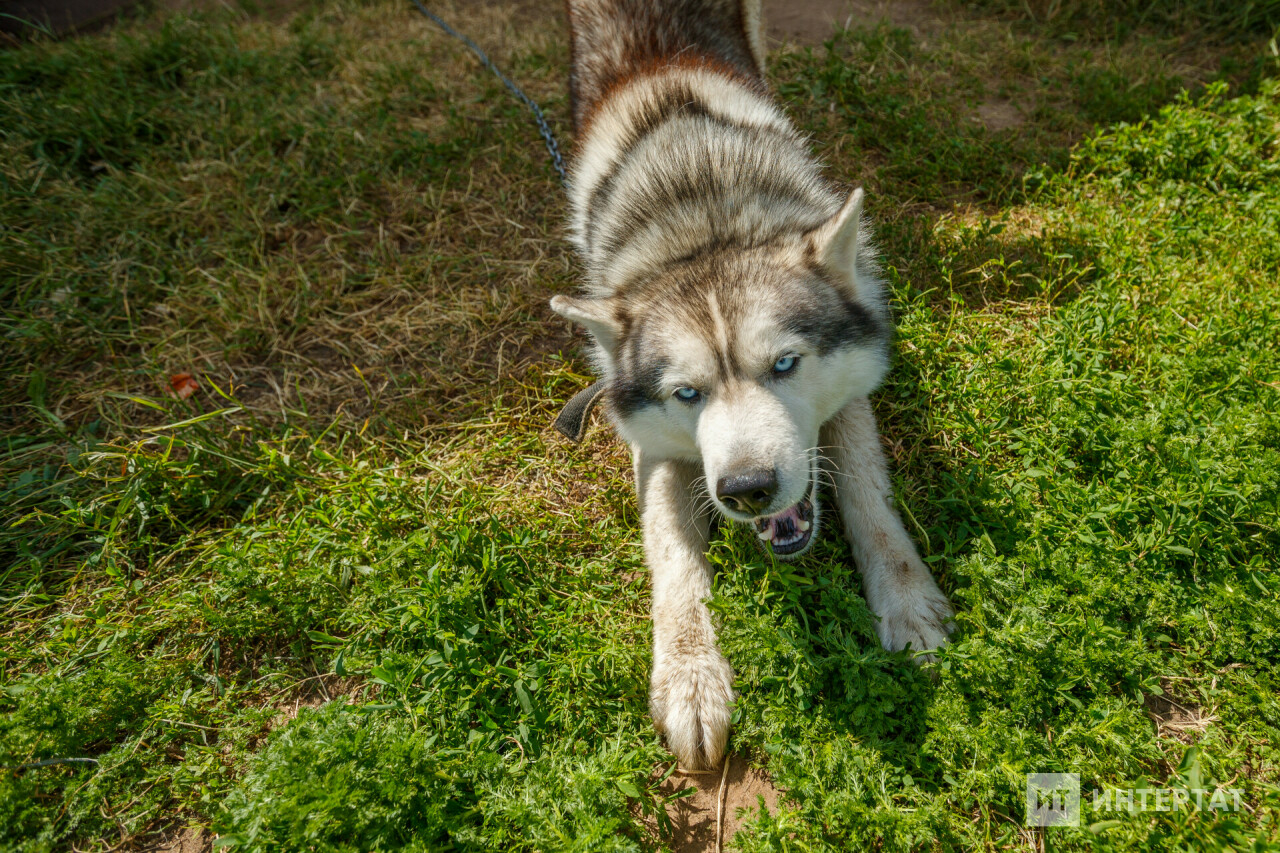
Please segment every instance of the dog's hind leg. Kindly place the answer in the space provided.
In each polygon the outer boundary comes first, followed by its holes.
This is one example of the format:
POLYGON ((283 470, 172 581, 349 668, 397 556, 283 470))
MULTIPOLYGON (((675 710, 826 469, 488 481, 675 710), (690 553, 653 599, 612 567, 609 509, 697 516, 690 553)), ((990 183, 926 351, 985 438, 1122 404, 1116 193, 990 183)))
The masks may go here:
POLYGON ((733 699, 732 670, 718 647, 709 609, 705 603, 711 592, 712 568, 705 556, 709 532, 709 518, 701 504, 696 482, 702 471, 696 464, 671 460, 647 461, 637 450, 635 464, 646 560, 651 572, 653 633, 654 637, 650 705, 653 721, 684 770, 700 770, 718 766, 724 753, 730 726, 730 709, 733 699))
POLYGON ((866 398, 855 399, 823 427, 822 440, 833 466, 837 505, 863 581, 864 593, 871 611, 880 619, 876 630, 884 647, 894 651, 909 647, 916 652, 933 650, 944 644, 951 629, 952 607, 921 560, 892 503, 891 485, 870 404, 866 398))

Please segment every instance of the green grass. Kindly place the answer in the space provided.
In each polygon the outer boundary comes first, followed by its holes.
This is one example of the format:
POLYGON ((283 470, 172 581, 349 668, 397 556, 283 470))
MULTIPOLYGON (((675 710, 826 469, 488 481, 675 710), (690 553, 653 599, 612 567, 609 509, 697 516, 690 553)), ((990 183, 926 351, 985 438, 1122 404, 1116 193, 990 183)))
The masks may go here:
POLYGON ((1280 25, 1280 3, 1275 0, 1064 0, 971 0, 975 6, 1001 13, 1012 18, 1029 21, 1062 37, 1073 39, 1086 35, 1104 34, 1122 36, 1144 28, 1175 32, 1202 33, 1206 31, 1221 36, 1240 38, 1254 32, 1272 36, 1280 25))
MULTIPOLYGON (((81 756, 97 762, 0 771, 0 848, 20 851, 132 849, 195 825, 232 850, 657 850, 679 842, 666 817, 668 758, 646 714, 647 596, 626 452, 600 427, 577 449, 548 429, 556 407, 586 381, 577 341, 544 306, 576 276, 559 229, 565 208, 528 117, 470 57, 401 5, 330 2, 270 22, 235 13, 144 18, 97 35, 0 52, 0 354, 0 514, 0 765, 81 756), (183 402, 168 394, 170 374, 194 373, 201 390, 183 402)), ((872 23, 811 51, 785 47, 773 58, 776 90, 839 179, 866 184, 900 321, 895 368, 876 400, 908 525, 960 612, 955 643, 924 669, 879 648, 846 547, 829 539, 798 565, 769 563, 741 531, 726 531, 711 551, 719 572, 712 604, 740 694, 731 749, 765 769, 786 796, 733 839, 738 850, 1259 850, 1280 847, 1280 102, 1268 33, 1190 44, 1132 11, 1124 38, 1063 40, 1058 24, 964 13, 924 38, 872 23), (1082 828, 1037 832, 1023 826, 1025 772, 1077 771, 1084 787, 1240 788, 1244 812, 1098 813, 1086 795, 1082 828), (993 105, 1012 106, 1016 121, 989 121, 993 105)), ((451 12, 546 107, 565 136, 565 42, 556 22, 486 7, 451 12)))

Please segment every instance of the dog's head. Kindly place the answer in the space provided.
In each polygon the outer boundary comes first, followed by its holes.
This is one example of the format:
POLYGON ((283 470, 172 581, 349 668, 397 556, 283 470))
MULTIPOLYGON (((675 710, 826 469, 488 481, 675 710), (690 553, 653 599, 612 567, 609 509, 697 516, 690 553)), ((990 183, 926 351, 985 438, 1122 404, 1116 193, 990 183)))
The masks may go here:
POLYGON ((710 251, 603 298, 553 298, 552 309, 592 332, 613 418, 622 436, 649 457, 701 460, 708 491, 722 514, 733 520, 752 523, 778 556, 793 557, 807 549, 817 528, 816 492, 820 427, 852 399, 872 391, 886 374, 889 326, 881 282, 860 231, 862 193, 859 189, 831 219, 812 231, 759 248, 710 251))

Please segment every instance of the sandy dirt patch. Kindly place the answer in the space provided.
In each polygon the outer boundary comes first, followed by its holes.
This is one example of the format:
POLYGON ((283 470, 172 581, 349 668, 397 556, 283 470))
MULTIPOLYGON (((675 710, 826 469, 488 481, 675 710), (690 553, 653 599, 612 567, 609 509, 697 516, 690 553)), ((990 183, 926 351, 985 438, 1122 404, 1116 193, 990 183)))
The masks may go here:
POLYGON ((161 838, 155 846, 144 848, 152 853, 209 853, 212 849, 213 836, 203 829, 192 827, 187 828, 169 833, 164 833, 161 838))
MULTIPOLYGON (((661 786, 662 793, 669 796, 690 787, 695 793, 681 798, 667 808, 674 834, 670 842, 675 853, 705 853, 716 850, 717 805, 721 789, 722 772, 718 770, 699 774, 673 774, 661 786)), ((759 808, 759 798, 763 796, 766 807, 773 812, 784 793, 774 785, 765 771, 752 767, 740 756, 730 756, 728 772, 725 778, 722 835, 723 845, 727 846, 742 824, 754 818, 759 808), (747 809, 740 820, 737 815, 740 809, 747 809)), ((655 822, 649 819, 650 828, 656 831, 655 822)))

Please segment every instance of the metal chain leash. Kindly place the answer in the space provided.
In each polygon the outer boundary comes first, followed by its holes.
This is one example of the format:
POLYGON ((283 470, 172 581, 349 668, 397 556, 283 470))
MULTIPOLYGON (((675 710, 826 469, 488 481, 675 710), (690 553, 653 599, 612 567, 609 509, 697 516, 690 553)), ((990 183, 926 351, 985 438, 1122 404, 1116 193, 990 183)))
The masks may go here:
POLYGON ((0 770, 12 770, 16 771, 25 769, 61 765, 79 763, 86 763, 96 765, 100 763, 98 760, 86 757, 66 757, 64 758, 55 758, 15 765, 0 765, 0 770))
POLYGON ((531 110, 560 179, 563 187, 568 188, 569 182, 566 169, 556 140, 539 106, 497 68, 482 49, 466 36, 458 32, 442 19, 433 13, 419 0, 412 0, 415 6, 427 17, 434 22, 446 33, 464 44, 479 58, 482 63, 498 77, 507 89, 531 110))

